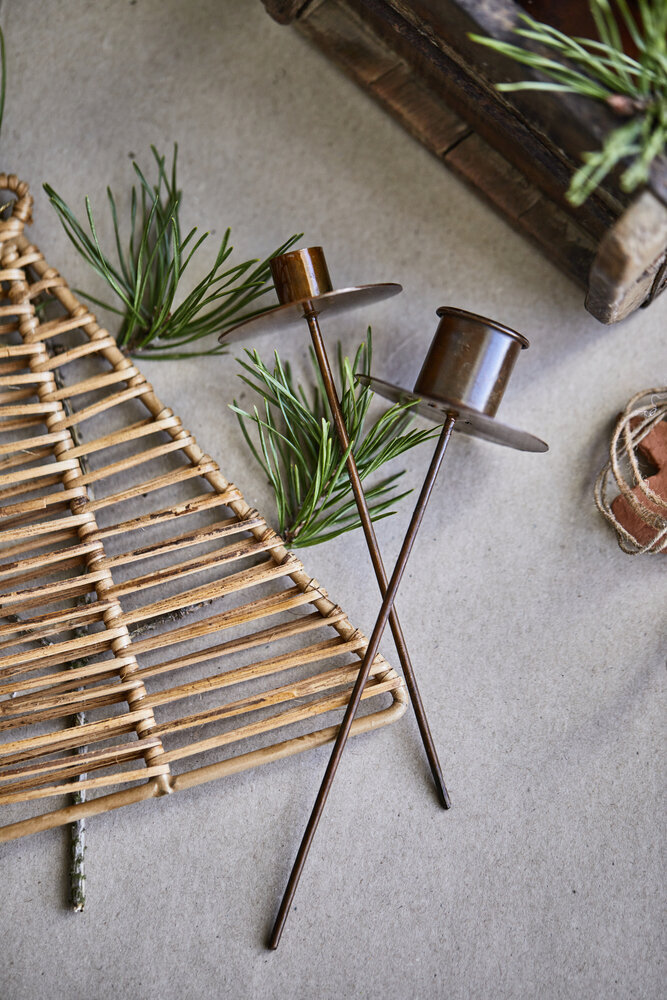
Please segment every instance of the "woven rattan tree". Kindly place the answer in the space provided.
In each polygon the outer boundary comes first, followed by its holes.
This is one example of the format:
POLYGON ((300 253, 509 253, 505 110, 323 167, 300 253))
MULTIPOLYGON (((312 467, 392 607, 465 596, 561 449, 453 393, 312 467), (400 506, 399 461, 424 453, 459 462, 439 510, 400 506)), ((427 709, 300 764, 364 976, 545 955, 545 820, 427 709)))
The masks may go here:
MULTIPOLYGON (((0 175, 0 188, 11 201, 0 222, 2 303, 0 307, 0 672, 0 842, 142 800, 161 796, 332 741, 341 709, 346 705, 368 642, 324 590, 185 429, 177 415, 158 399, 151 385, 23 233, 33 204, 26 184, 14 176, 0 175), (66 798, 85 790, 88 800, 66 798)), ((398 719, 407 705, 402 681, 382 657, 377 656, 365 693, 367 712, 354 723, 358 733, 398 719)))

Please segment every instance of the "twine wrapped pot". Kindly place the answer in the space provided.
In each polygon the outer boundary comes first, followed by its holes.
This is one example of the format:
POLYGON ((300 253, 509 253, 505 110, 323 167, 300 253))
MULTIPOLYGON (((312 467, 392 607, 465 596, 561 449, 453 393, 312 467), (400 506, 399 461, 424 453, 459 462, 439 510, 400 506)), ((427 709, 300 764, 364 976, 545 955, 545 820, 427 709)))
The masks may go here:
POLYGON ((667 387, 644 389, 631 398, 616 424, 611 441, 609 460, 597 477, 594 494, 597 507, 616 531, 620 547, 628 554, 659 553, 667 550, 667 449, 660 444, 661 454, 656 457, 656 447, 648 448, 648 441, 657 440, 664 441, 667 430, 667 387), (641 451, 650 453, 654 461, 665 461, 652 476, 643 475, 640 466, 641 451))
MULTIPOLYGON (((0 824, 0 842, 143 799, 157 797, 332 741, 368 643, 278 536, 154 392, 151 385, 24 234, 32 203, 27 187, 14 176, 0 175, 0 188, 14 200, 0 217, 0 565, 0 824)), ((354 732, 368 731, 400 717, 407 707, 403 681, 379 655, 364 693, 366 707, 354 724, 354 732)))

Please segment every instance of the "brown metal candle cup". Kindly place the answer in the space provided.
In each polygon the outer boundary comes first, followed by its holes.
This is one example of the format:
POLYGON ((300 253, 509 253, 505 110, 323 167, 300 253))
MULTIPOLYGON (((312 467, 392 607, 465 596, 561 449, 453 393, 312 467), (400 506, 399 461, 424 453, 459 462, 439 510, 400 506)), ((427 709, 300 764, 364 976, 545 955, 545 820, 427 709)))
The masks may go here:
POLYGON ((333 287, 322 247, 313 247, 288 252, 272 259, 270 265, 276 292, 280 303, 285 304, 314 298, 333 291, 333 287))
POLYGON ((414 388, 415 395, 433 397, 477 410, 491 417, 495 416, 520 351, 530 346, 525 337, 506 327, 465 311, 449 307, 441 307, 436 311, 441 320, 414 388))
POLYGON ((454 430, 520 450, 542 452, 548 450, 545 443, 533 435, 506 425, 497 420, 496 415, 520 351, 529 347, 529 341, 519 333, 493 320, 456 308, 442 306, 437 311, 440 321, 418 377, 412 391, 376 378, 358 374, 357 380, 393 402, 412 402, 415 412, 430 419, 443 421, 452 413, 457 417, 454 430))

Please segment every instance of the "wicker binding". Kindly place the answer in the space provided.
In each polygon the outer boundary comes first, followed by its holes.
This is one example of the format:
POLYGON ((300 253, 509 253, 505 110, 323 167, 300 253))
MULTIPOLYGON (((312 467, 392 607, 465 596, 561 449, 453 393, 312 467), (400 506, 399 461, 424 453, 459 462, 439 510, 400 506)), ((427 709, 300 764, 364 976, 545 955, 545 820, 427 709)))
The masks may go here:
MULTIPOLYGON (((150 384, 23 233, 33 203, 26 184, 13 175, 0 175, 0 190, 11 194, 0 223, 2 302, 0 306, 0 636, 0 799, 3 841, 201 783, 324 744, 336 735, 335 712, 345 706, 368 642, 279 538, 156 395, 150 384), (71 800, 84 789, 88 801, 71 800)), ((402 716, 407 701, 401 677, 378 655, 365 694, 368 704, 353 730, 362 733, 402 716)))

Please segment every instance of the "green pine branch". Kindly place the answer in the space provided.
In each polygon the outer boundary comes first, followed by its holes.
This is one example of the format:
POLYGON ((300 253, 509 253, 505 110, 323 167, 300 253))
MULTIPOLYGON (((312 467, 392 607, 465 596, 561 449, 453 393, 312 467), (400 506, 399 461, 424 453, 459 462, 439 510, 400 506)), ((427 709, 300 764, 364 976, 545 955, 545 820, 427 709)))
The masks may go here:
MULTIPOLYGON (((230 408, 235 412, 249 450, 263 470, 275 495, 279 531, 291 548, 313 546, 358 528, 360 522, 345 465, 349 453, 343 451, 331 422, 325 392, 315 358, 311 352, 315 383, 307 390, 294 382, 290 368, 275 351, 273 368, 269 370, 255 350, 245 350, 247 360, 239 358, 242 381, 260 397, 261 403, 250 412, 241 408, 235 399, 230 408)), ((369 389, 355 383, 353 372, 370 373, 372 350, 371 332, 369 328, 366 341, 359 346, 352 365, 338 345, 338 365, 341 388, 341 407, 361 479, 366 480, 391 460, 432 437, 440 429, 410 430, 413 403, 396 404, 387 409, 366 428, 368 412, 374 393, 369 389)), ((373 482, 365 491, 372 519, 379 520, 394 513, 394 508, 409 491, 400 493, 398 484, 404 472, 400 471, 373 482)))
POLYGON ((503 41, 477 35, 470 38, 539 72, 547 80, 529 80, 497 84, 497 90, 508 92, 530 90, 571 93, 604 102, 618 115, 628 119, 609 133, 599 150, 583 153, 583 164, 573 175, 567 196, 574 205, 581 205, 616 167, 623 165, 620 181, 622 189, 630 193, 648 181, 653 161, 665 152, 667 141, 667 2, 663 0, 638 0, 638 19, 631 13, 627 0, 589 0, 599 39, 573 38, 553 27, 521 13, 522 26, 514 29, 516 34, 551 51, 551 56, 503 41), (621 30, 624 24, 637 50, 636 60, 624 53, 621 30))
POLYGON ((46 183, 44 188, 69 238, 80 255, 107 284, 112 300, 101 300, 77 289, 86 299, 122 317, 117 342, 128 354, 158 360, 226 353, 221 345, 197 347, 202 340, 207 341, 239 322, 260 314, 271 307, 259 301, 272 287, 269 259, 290 249, 302 234, 294 235, 264 260, 250 260, 231 265, 227 263, 233 251, 229 228, 225 233, 212 265, 201 280, 183 296, 182 291, 183 275, 209 234, 198 235, 196 226, 183 237, 180 221, 182 194, 177 185, 177 148, 175 144, 171 169, 167 169, 164 156, 152 147, 156 177, 150 181, 137 164, 132 163, 139 183, 131 189, 129 219, 129 239, 123 240, 116 199, 111 189, 107 188, 108 205, 114 233, 114 247, 110 253, 102 249, 89 197, 85 199, 87 226, 82 224, 61 197, 46 183))

